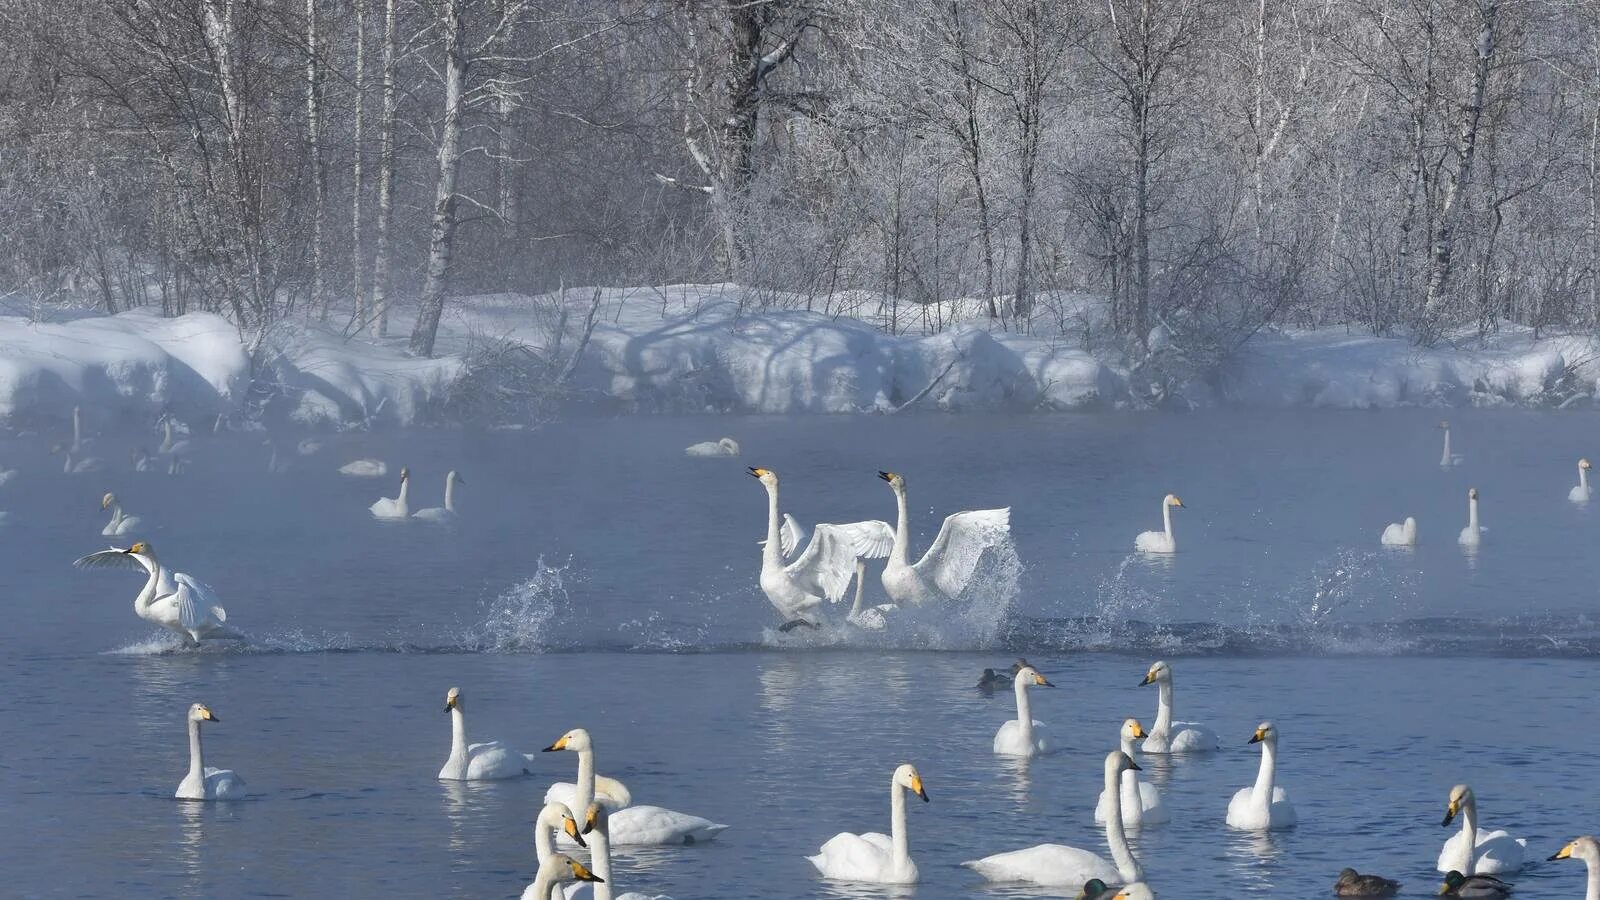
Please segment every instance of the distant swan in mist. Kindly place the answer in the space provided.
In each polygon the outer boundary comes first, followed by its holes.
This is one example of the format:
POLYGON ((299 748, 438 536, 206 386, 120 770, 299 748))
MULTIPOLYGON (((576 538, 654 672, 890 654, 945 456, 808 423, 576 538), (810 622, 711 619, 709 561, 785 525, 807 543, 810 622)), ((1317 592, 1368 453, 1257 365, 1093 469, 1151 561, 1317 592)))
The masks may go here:
POLYGON ((407 468, 402 468, 400 474, 400 488, 397 498, 381 498, 368 507, 373 516, 380 519, 397 520, 405 520, 409 518, 408 492, 409 488, 409 472, 407 468))
POLYGON ((917 562, 911 564, 906 485, 904 477, 896 473, 881 471, 877 475, 889 485, 896 498, 897 518, 893 545, 881 578, 885 592, 894 603, 904 606, 953 600, 964 591, 972 579, 984 551, 1009 539, 1009 508, 962 511, 947 516, 933 542, 917 562))
POLYGON ((1578 469, 1579 484, 1571 489, 1568 496, 1569 501, 1580 504, 1585 504, 1590 500, 1591 492, 1587 476, 1592 466, 1586 458, 1579 460, 1577 465, 1578 469))
POLYGON ((243 640, 243 636, 226 627, 227 614, 214 590, 185 573, 171 572, 156 559, 152 548, 147 542, 138 542, 124 550, 112 548, 79 558, 72 565, 81 568, 110 567, 141 568, 148 573, 147 583, 134 600, 134 610, 140 618, 176 633, 194 642, 210 639, 243 640))
POLYGON ((685 455, 692 457, 736 457, 740 455, 740 445, 730 437, 724 437, 714 442, 702 442, 691 445, 685 449, 685 455))
POLYGON ((1219 747, 1219 741, 1215 731, 1196 723, 1173 721, 1173 676, 1171 666, 1164 661, 1157 661, 1150 667, 1140 686, 1155 684, 1158 688, 1158 711, 1153 725, 1141 748, 1148 754, 1182 754, 1216 751, 1219 747))
POLYGON ((1437 427, 1443 431, 1443 447, 1440 462, 1441 467, 1452 467, 1462 465, 1465 457, 1461 454, 1453 453, 1451 447, 1451 434, 1449 421, 1441 421, 1437 427))
POLYGON ((111 514, 111 519, 101 532, 102 536, 118 536, 127 534, 141 525, 140 517, 125 514, 121 505, 114 493, 108 492, 102 498, 102 510, 109 510, 111 514))
POLYGON ((188 455, 191 445, 189 440, 176 438, 173 426, 174 418, 170 414, 163 416, 161 421, 164 431, 164 437, 159 449, 160 455, 175 456, 188 455))
POLYGON ((372 458, 361 458, 348 463, 338 469, 339 474, 351 477, 382 477, 388 474, 387 466, 384 461, 372 458))
POLYGON ((1479 491, 1475 488, 1471 488, 1468 495, 1469 503, 1469 520, 1467 526, 1461 530, 1458 540, 1459 544, 1465 547, 1478 547, 1481 543, 1481 536, 1485 529, 1480 525, 1479 516, 1479 491))
POLYGON ((1164 526, 1164 531, 1147 531, 1139 534, 1136 539, 1136 550, 1148 553, 1176 553, 1176 545, 1172 527, 1171 510, 1175 508, 1186 508, 1180 498, 1173 494, 1168 494, 1162 500, 1162 511, 1164 526))
MULTIPOLYGON (((1140 779, 1136 770, 1130 769, 1123 773, 1120 786, 1122 818, 1125 826, 1132 828, 1169 822, 1170 814, 1165 807, 1159 790, 1154 784, 1140 779)), ((1138 719, 1128 718, 1119 731, 1120 750, 1138 763, 1134 741, 1146 738, 1147 734, 1138 719)), ((1097 824, 1105 823, 1110 807, 1110 797, 1102 791, 1096 806, 1095 819, 1097 824)))
MULTIPOLYGON (((779 512, 779 480, 775 471, 751 466, 748 473, 759 480, 769 495, 767 536, 763 543, 759 586, 785 622, 780 627, 784 632, 800 626, 819 627, 821 623, 819 610, 824 600, 839 602, 855 573, 858 554, 853 534, 830 524, 818 524, 813 530, 810 542, 798 557, 786 564, 783 558, 784 525, 779 512)), ((798 525, 790 530, 789 539, 797 541, 798 525)))
POLYGON ((919 880, 918 868, 910 856, 907 826, 906 792, 913 793, 927 803, 929 798, 916 767, 908 763, 896 767, 891 778, 891 833, 839 833, 822 845, 817 855, 807 858, 823 876, 833 879, 886 884, 910 884, 919 880))
POLYGON ((1568 859, 1578 859, 1585 862, 1587 871, 1587 888, 1584 900, 1600 900, 1600 843, 1594 836, 1583 836, 1572 841, 1550 857, 1547 861, 1554 861, 1568 859))
POLYGON ((242 799, 246 793, 245 781, 232 770, 205 767, 203 761, 201 735, 201 722, 206 721, 216 722, 221 720, 204 704, 196 703, 189 707, 187 718, 190 749, 190 766, 188 772, 177 788, 174 798, 186 800, 233 800, 242 799))
POLYGON ((421 509, 412 514, 412 518, 437 523, 447 523, 455 520, 457 516, 453 498, 456 484, 466 484, 454 469, 446 474, 444 493, 444 507, 434 507, 421 509))
POLYGON ((1231 799, 1226 816, 1226 824, 1239 830, 1258 831, 1276 830, 1292 827, 1298 822, 1296 812, 1285 790, 1276 784, 1276 762, 1278 733, 1272 722, 1261 722, 1248 743, 1261 744, 1261 756, 1257 779, 1253 786, 1240 789, 1231 799))
POLYGON ((1013 682, 1017 712, 1017 718, 1003 723, 995 734, 992 747, 993 752, 998 755, 1030 757, 1045 752, 1047 748, 1046 740, 1035 735, 1035 730, 1043 728, 1045 724, 1032 718, 1028 689, 1034 686, 1056 687, 1030 665, 1021 669, 1014 675, 1013 682))
POLYGON ((1471 788, 1464 784, 1454 786, 1451 791, 1446 813, 1441 825, 1447 827, 1459 816, 1462 820, 1462 828, 1444 843, 1436 864, 1439 872, 1459 871, 1467 876, 1489 874, 1515 873, 1523 867, 1526 840, 1514 838, 1505 830, 1485 831, 1479 829, 1475 796, 1471 788))
POLYGON ((269 439, 263 442, 269 449, 270 453, 267 465, 267 471, 272 474, 282 474, 291 470, 292 466, 291 460, 282 458, 278 451, 277 443, 269 439))
POLYGON ((463 707, 459 688, 453 686, 447 693, 445 711, 451 715, 452 733, 451 753, 438 775, 439 780, 498 780, 518 777, 528 774, 532 756, 514 752, 498 741, 468 744, 466 740, 463 707))
POLYGON ((14 479, 18 473, 16 469, 8 469, 0 468, 0 487, 14 479))
POLYGON ((1417 542, 1417 523, 1414 517, 1407 517, 1403 523, 1390 523, 1381 535, 1381 542, 1383 546, 1414 547, 1417 542))
POLYGON ((65 457, 63 471, 68 474, 89 473, 102 471, 105 467, 104 461, 98 457, 84 456, 88 443, 82 438, 81 408, 75 405, 72 412, 73 428, 73 436, 70 444, 57 443, 51 447, 51 453, 64 453, 65 457))
POLYGON ((141 473, 155 471, 157 467, 155 459, 143 445, 133 449, 131 453, 131 460, 134 470, 141 473))

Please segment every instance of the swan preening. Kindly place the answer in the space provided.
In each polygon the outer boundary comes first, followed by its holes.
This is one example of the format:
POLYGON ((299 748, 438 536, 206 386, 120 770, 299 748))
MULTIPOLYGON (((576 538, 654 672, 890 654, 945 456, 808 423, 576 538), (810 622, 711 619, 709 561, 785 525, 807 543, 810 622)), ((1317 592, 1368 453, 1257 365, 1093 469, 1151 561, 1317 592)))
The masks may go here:
POLYGON ((1436 865, 1439 872, 1457 871, 1468 876, 1489 874, 1514 873, 1522 868, 1526 840, 1513 838, 1504 830, 1479 831, 1475 795, 1468 785, 1456 785, 1451 791, 1446 813, 1441 824, 1447 828, 1458 815, 1462 820, 1462 829, 1444 843, 1436 865))
POLYGON ((730 437, 724 437, 714 442, 702 442, 691 445, 685 449, 685 455, 692 457, 735 457, 740 455, 740 445, 730 437))
POLYGON ((1009 538, 1009 508, 963 511, 947 516, 938 534, 924 555, 914 564, 909 561, 910 545, 905 478, 899 474, 881 471, 878 476, 888 483, 896 498, 898 516, 894 539, 882 577, 885 592, 896 605, 911 605, 952 600, 961 594, 971 580, 984 551, 1009 538))
POLYGON ((1577 466, 1578 470, 1579 484, 1571 489, 1568 496, 1569 501, 1581 504, 1587 503, 1592 495, 1588 480, 1588 474, 1592 466, 1587 459, 1583 458, 1578 461, 1577 466))
POLYGON ((338 469, 339 474, 351 477, 381 477, 387 475, 388 471, 386 463, 381 460, 370 458, 362 458, 348 463, 338 469))
POLYGON ((760 586, 770 602, 784 620, 782 629, 786 631, 802 625, 815 628, 822 624, 820 609, 824 600, 839 602, 857 570, 859 536, 845 526, 817 524, 805 549, 792 562, 784 562, 784 544, 786 535, 791 544, 798 544, 800 530, 791 517, 786 522, 780 517, 778 475, 770 469, 749 466, 748 473, 758 479, 768 493, 768 529, 762 548, 760 586))
POLYGON ((628 789, 619 781, 596 776, 592 738, 586 730, 579 728, 568 732, 547 748, 544 752, 573 751, 580 757, 577 783, 555 783, 547 792, 545 801, 563 803, 570 808, 587 809, 589 804, 597 801, 606 804, 612 812, 608 823, 610 843, 615 846, 689 845, 710 840, 729 827, 703 818, 655 806, 634 806, 628 789))
POLYGON ((1136 539, 1136 550, 1148 553, 1176 553, 1176 546, 1172 525, 1171 512, 1173 508, 1186 508, 1180 498, 1173 494, 1167 494, 1162 501, 1164 531, 1148 531, 1139 534, 1136 539))
MULTIPOLYGON (((1461 545, 1467 547, 1475 547, 1481 544, 1481 535, 1484 530, 1480 525, 1478 504, 1479 498, 1479 491, 1475 487, 1470 489, 1468 494, 1469 504, 1469 518, 1467 526, 1461 530, 1458 540, 1461 545)), ((1473 874, 1469 872, 1465 874, 1473 874)))
POLYGON ((1332 893, 1338 896, 1363 897, 1377 897, 1384 898, 1396 896, 1401 885, 1398 881, 1371 874, 1363 874, 1352 868, 1344 868, 1339 874, 1332 893))
POLYGON ((187 721, 190 751, 190 764, 188 772, 177 788, 175 795, 176 799, 193 800, 236 800, 245 796, 246 789, 244 780, 231 770, 204 767, 203 760, 201 734, 201 721, 221 721, 205 704, 195 702, 188 708, 187 721))
POLYGON ((456 470, 451 470, 446 474, 444 493, 444 503, 443 507, 424 508, 412 514, 412 518, 427 521, 440 523, 454 521, 457 516, 454 503, 454 492, 456 484, 465 484, 464 479, 460 478, 456 470))
POLYGON ((447 693, 445 711, 451 715, 452 729, 451 753, 437 776, 441 780, 497 780, 518 777, 529 773, 530 756, 514 752, 499 741, 468 744, 466 738, 463 707, 459 688, 453 686, 447 693))
POLYGON ((877 883, 906 884, 915 883, 919 876, 917 866, 910 856, 907 828, 906 791, 912 792, 926 802, 930 799, 915 767, 908 763, 896 767, 891 778, 891 833, 887 836, 881 833, 839 833, 822 845, 817 855, 807 858, 823 876, 835 879, 877 883))
POLYGON ((140 525, 141 521, 139 517, 125 514, 121 505, 113 492, 106 492, 102 498, 101 509, 111 511, 111 519, 101 532, 102 536, 119 536, 128 534, 140 525))
POLYGON ((1461 465, 1464 461, 1464 455, 1453 453, 1451 447, 1451 434, 1449 421, 1441 421, 1437 427, 1443 431, 1443 447, 1440 462, 1440 467, 1451 467, 1461 465))
MULTIPOLYGON (((1170 815, 1163 802, 1159 789, 1153 784, 1140 779, 1136 770, 1130 769, 1123 773, 1120 788, 1120 798, 1123 824, 1130 828, 1170 822, 1170 815)), ((1146 738, 1147 734, 1138 719, 1128 718, 1119 731, 1119 745, 1122 752, 1137 764, 1135 741, 1146 738)), ((1102 825, 1105 821, 1111 806, 1110 797, 1106 792, 1101 792, 1095 810, 1095 822, 1102 825)))
POLYGON ((1112 798, 1106 825, 1107 840, 1114 864, 1089 851, 1059 844, 1044 844, 1021 850, 998 854, 961 864, 974 870, 991 882, 1028 882, 1046 886, 1079 888, 1092 879, 1131 885, 1140 881, 1143 873, 1128 844, 1121 816, 1119 784, 1122 772, 1139 767, 1122 751, 1113 751, 1105 758, 1104 785, 1106 793, 1112 798))
POLYGON ((1054 687, 1044 676, 1030 666, 1021 668, 1012 678, 1017 708, 1017 719, 1007 721, 1000 726, 993 740, 993 752, 1000 755, 1021 756, 1032 756, 1046 751, 1047 745, 1044 739, 1035 735, 1035 730, 1043 727, 1043 723, 1032 718, 1027 689, 1033 686, 1054 687))
POLYGON ((1381 542, 1383 546, 1414 547, 1417 542, 1417 523, 1414 517, 1407 517, 1403 523, 1390 523, 1381 535, 1381 542))
POLYGON ((408 492, 410 476, 407 468, 402 468, 399 476, 400 488, 397 498, 381 498, 368 507, 373 516, 380 519, 404 520, 409 518, 408 492))
POLYGON ((1298 822, 1295 810, 1284 789, 1275 784, 1278 731, 1271 722, 1261 722, 1248 743, 1261 744, 1261 759, 1256 782, 1253 786, 1240 789, 1230 801, 1225 822, 1230 826, 1239 830, 1259 831, 1274 830, 1292 827, 1298 822))
POLYGON ((1170 665, 1164 661, 1158 661, 1150 667, 1140 686, 1155 684, 1158 688, 1158 709, 1156 717, 1142 748, 1146 754, 1181 754, 1216 751, 1220 745, 1217 736, 1211 729, 1196 723, 1173 721, 1173 677, 1170 665))
POLYGON ((73 562, 79 568, 103 567, 142 568, 148 573, 146 585, 134 600, 135 613, 141 618, 179 634, 194 642, 210 639, 243 640, 243 636, 225 626, 227 616, 214 590, 185 573, 171 572, 157 560, 148 542, 138 542, 126 549, 113 548, 84 556, 73 562))
POLYGON ((1548 862, 1567 859, 1578 859, 1585 862, 1587 871, 1587 883, 1585 900, 1600 900, 1600 843, 1594 836, 1584 836, 1571 841, 1559 851, 1548 858, 1548 862))

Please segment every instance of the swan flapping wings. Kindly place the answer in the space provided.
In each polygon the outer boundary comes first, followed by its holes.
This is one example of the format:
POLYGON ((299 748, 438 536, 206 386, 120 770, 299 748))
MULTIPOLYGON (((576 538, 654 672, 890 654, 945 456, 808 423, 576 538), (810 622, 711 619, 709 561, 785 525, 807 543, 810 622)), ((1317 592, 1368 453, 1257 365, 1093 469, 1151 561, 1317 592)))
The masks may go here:
POLYGON ((220 598, 212 588, 184 573, 174 573, 177 589, 174 596, 180 623, 187 629, 209 624, 214 626, 226 623, 226 612, 219 602, 220 598), (207 614, 214 618, 214 622, 207 619, 207 614))
POLYGON ((147 568, 140 558, 121 549, 115 547, 100 551, 78 558, 73 562, 73 566, 79 568, 125 568, 143 570, 147 568))
POLYGON ((857 554, 853 537, 839 526, 819 523, 814 529, 810 542, 798 557, 784 567, 785 572, 796 586, 814 596, 820 596, 834 602, 840 601, 855 573, 857 554))
POLYGON ((879 559, 887 557, 893 549, 895 535, 894 528, 879 519, 832 526, 844 537, 850 541, 858 558, 879 559))
POLYGON ((984 550, 1000 543, 1009 536, 1009 508, 965 511, 952 514, 946 518, 937 537, 921 559, 911 567, 924 578, 929 579, 949 597, 957 597, 970 581, 984 550))

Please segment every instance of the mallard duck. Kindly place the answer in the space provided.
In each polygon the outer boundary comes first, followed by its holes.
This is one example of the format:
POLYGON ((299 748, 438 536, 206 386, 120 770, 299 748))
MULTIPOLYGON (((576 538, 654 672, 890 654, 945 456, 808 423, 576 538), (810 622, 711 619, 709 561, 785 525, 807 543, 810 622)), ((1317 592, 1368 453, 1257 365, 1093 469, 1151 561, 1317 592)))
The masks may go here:
POLYGON ((1446 874, 1444 883, 1438 895, 1468 898, 1478 898, 1478 900, 1498 900, 1509 897, 1513 886, 1490 875, 1477 875, 1467 876, 1458 871, 1452 870, 1446 874))
POLYGON ((1340 872, 1334 888, 1334 893, 1339 896, 1366 897, 1391 897, 1397 895, 1400 885, 1398 881, 1371 874, 1362 874, 1352 868, 1347 867, 1340 872))

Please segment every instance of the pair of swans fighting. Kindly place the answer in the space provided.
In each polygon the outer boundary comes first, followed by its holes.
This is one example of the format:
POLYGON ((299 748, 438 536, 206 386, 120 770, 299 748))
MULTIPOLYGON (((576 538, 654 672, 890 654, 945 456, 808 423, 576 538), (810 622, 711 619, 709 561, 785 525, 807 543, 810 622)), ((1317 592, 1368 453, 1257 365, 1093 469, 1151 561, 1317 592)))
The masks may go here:
POLYGON ((409 491, 410 477, 408 468, 402 468, 399 477, 400 486, 397 498, 381 498, 370 505, 369 510, 375 518, 394 521, 415 520, 438 523, 447 523, 455 520, 457 516, 454 499, 456 485, 466 483, 454 469, 446 473, 444 492, 444 505, 412 511, 409 504, 409 491))

